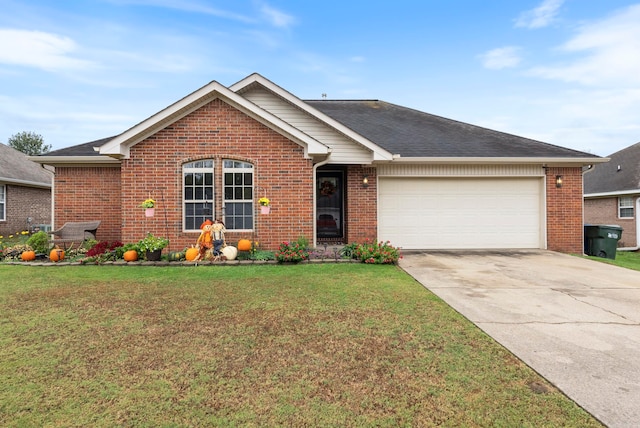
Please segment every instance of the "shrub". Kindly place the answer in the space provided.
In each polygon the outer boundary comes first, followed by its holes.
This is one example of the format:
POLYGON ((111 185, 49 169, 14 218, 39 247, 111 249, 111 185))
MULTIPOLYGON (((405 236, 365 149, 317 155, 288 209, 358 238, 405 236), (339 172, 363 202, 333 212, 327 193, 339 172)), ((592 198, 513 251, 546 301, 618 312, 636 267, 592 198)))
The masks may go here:
POLYGON ((274 254, 276 259, 279 263, 287 262, 291 262, 296 263, 305 260, 309 259, 309 253, 307 249, 299 244, 295 243, 284 242, 280 244, 278 251, 274 254))
POLYGON ((356 255, 356 251, 358 248, 360 244, 356 243, 352 243, 344 246, 340 251, 340 253, 341 257, 350 259, 353 258, 357 258, 356 255))
POLYGON ((93 257, 109 252, 113 252, 116 248, 124 246, 121 242, 115 241, 110 244, 109 242, 105 241, 100 241, 87 251, 86 254, 87 257, 93 257))
POLYGON ((358 259, 365 263, 376 264, 395 264, 400 258, 400 251, 398 248, 391 246, 389 240, 385 242, 366 242, 357 246, 353 252, 354 258, 358 259))
POLYGON ((307 249, 309 248, 309 240, 304 235, 300 235, 302 236, 299 236, 296 242, 296 243, 300 248, 307 249))
POLYGON ((257 249, 253 251, 252 250, 250 258, 251 260, 262 261, 274 260, 275 259, 275 255, 272 251, 262 250, 257 250, 257 249))
POLYGON ((27 241, 27 245, 31 246, 35 252, 41 254, 46 253, 49 248, 49 237, 47 233, 43 231, 39 231, 29 237, 27 241))

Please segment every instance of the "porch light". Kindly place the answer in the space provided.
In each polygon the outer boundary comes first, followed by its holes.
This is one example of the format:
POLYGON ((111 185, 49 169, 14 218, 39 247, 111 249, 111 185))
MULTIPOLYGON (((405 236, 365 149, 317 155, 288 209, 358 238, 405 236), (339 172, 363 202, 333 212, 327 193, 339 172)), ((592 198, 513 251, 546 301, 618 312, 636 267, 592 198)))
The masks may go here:
POLYGON ((368 187, 368 176, 366 175, 364 175, 362 182, 363 187, 368 187))
POLYGON ((556 179, 555 184, 556 182, 556 188, 561 188, 563 185, 563 176, 561 175, 556 175, 556 179))

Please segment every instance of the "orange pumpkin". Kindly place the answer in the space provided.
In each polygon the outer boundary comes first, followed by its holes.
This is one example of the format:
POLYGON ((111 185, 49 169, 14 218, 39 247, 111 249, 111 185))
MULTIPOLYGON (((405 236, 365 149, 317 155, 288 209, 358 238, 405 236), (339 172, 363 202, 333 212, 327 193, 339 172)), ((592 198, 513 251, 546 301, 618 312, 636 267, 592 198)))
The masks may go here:
POLYGON ((250 251, 252 247, 251 242, 250 240, 246 239, 240 239, 238 242, 237 249, 240 251, 250 251))
POLYGON ((63 250, 55 248, 51 250, 49 257, 52 262, 56 262, 64 260, 65 254, 64 250, 63 250))
POLYGON ((35 260, 36 256, 36 255, 34 251, 23 251, 21 255, 21 259, 24 261, 31 261, 35 260))
POLYGON ((188 261, 193 261, 197 258, 199 254, 199 250, 197 248, 193 247, 192 247, 188 249, 185 254, 185 259, 188 261))
POLYGON ((136 250, 129 250, 123 253, 123 259, 128 262, 138 261, 138 254, 136 250))

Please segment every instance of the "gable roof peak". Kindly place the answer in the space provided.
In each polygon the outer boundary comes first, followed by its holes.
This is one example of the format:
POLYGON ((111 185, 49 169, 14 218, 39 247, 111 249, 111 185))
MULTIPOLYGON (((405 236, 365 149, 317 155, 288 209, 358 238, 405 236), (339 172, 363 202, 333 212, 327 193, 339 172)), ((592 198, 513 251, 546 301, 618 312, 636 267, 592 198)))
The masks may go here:
MULTIPOLYGON (((215 99, 220 99, 268 127, 281 134, 305 148, 305 152, 308 156, 319 155, 325 155, 329 154, 329 148, 318 141, 253 103, 216 81, 207 84, 115 137, 100 147, 100 154, 120 158, 127 158, 131 147, 215 99)), ((253 78, 260 79, 259 75, 255 74, 253 78)))

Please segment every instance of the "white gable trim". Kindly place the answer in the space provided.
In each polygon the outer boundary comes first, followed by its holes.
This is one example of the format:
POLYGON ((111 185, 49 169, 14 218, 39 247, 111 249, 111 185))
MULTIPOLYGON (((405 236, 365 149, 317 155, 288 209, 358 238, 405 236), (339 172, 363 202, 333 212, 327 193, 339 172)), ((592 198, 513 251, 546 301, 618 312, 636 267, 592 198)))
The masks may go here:
POLYGON ((328 147, 263 109, 247 100, 217 82, 213 81, 166 108, 143 121, 114 138, 100 148, 100 154, 118 158, 128 158, 131 147, 210 102, 218 98, 231 105, 261 123, 303 147, 307 157, 326 155, 330 152, 328 147))
POLYGON ((277 85, 257 73, 254 73, 244 79, 229 87, 231 91, 238 93, 251 85, 256 83, 262 86, 311 115, 330 126, 357 143, 367 148, 373 152, 373 161, 389 161, 393 159, 393 154, 384 149, 366 138, 314 108, 308 105, 303 101, 294 95, 277 85))
POLYGON ((614 197, 627 196, 640 195, 640 188, 638 189, 625 190, 605 192, 596 193, 584 194, 584 198, 593 198, 614 197))

